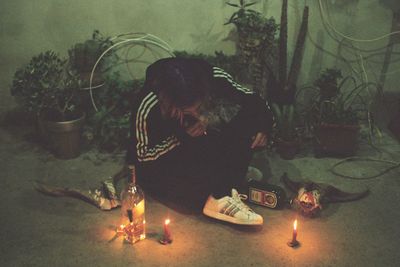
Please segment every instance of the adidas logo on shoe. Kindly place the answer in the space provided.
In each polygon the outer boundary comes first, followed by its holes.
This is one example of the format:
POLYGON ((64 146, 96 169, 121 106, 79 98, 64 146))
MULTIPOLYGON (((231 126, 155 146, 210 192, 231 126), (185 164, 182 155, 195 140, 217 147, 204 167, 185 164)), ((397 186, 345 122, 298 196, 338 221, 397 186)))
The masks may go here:
POLYGON ((226 196, 219 199, 209 196, 203 209, 203 213, 208 216, 217 219, 235 224, 246 225, 263 225, 263 218, 252 210, 245 204, 241 201, 247 199, 246 195, 239 194, 236 189, 232 189, 232 196, 226 196))

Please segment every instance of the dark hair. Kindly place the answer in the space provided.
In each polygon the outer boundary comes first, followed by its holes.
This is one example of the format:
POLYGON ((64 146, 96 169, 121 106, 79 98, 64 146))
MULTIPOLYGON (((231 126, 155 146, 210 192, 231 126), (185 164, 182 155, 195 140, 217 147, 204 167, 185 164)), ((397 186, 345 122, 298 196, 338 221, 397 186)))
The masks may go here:
POLYGON ((145 87, 152 87, 150 89, 162 94, 164 96, 168 97, 172 104, 177 107, 181 107, 190 106, 198 100, 204 98, 208 93, 210 86, 207 75, 204 75, 204 69, 201 65, 208 64, 202 61, 190 59, 178 58, 171 58, 160 60, 153 64, 147 69, 145 87))

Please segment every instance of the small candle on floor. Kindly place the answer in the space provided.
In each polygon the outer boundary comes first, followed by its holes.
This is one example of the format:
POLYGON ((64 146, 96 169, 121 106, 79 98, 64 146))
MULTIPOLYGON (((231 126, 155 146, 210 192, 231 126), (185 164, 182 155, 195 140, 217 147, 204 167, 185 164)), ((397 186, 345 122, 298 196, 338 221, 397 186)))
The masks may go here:
POLYGON ((172 243, 172 237, 171 232, 169 227, 170 221, 170 219, 166 219, 164 223, 164 228, 163 226, 164 232, 163 236, 160 240, 160 243, 165 245, 168 244, 172 243))
POLYGON ((292 242, 296 242, 297 240, 296 241, 297 235, 297 218, 294 222, 293 232, 292 241, 292 242))
POLYGON ((293 229, 292 240, 287 243, 289 247, 295 247, 299 246, 300 243, 297 240, 297 219, 296 219, 293 224, 293 229))
POLYGON ((117 233, 123 233, 124 231, 125 226, 122 224, 117 228, 117 233))

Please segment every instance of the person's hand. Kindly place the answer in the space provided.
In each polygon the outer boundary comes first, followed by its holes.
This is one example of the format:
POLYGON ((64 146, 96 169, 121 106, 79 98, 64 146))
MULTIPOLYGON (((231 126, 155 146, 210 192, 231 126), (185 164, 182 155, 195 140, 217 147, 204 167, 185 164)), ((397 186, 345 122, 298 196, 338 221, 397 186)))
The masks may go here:
POLYGON ((267 141, 267 137, 265 133, 259 132, 254 136, 253 136, 252 140, 253 140, 251 147, 253 149, 258 147, 262 147, 266 146, 267 141))
POLYGON ((207 134, 206 130, 207 131, 208 120, 204 117, 203 116, 199 116, 197 119, 199 120, 194 124, 186 129, 187 134, 188 134, 193 137, 197 137, 199 136, 206 135, 207 134))
POLYGON ((160 101, 160 107, 162 115, 164 118, 176 120, 181 123, 182 125, 183 121, 184 114, 182 109, 178 108, 171 104, 170 100, 167 98, 160 98, 164 101, 160 101))
POLYGON ((172 107, 170 113, 170 117, 173 119, 177 120, 181 125, 183 124, 184 114, 182 110, 178 108, 172 107))

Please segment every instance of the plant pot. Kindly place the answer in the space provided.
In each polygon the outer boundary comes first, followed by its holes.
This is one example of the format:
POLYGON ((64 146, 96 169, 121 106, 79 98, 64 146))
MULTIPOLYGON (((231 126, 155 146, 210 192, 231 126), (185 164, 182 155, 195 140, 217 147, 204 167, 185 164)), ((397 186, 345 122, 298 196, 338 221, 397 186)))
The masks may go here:
POLYGON ((85 118, 85 113, 79 118, 68 121, 57 122, 55 121, 43 120, 43 124, 46 130, 50 148, 57 158, 64 159, 70 159, 78 157, 80 155, 81 145, 81 137, 82 129, 85 118))
POLYGON ((286 141, 288 140, 278 139, 276 141, 276 150, 282 159, 289 160, 293 159, 298 152, 300 147, 300 141, 297 139, 286 141))
POLYGON ((359 125, 351 125, 329 124, 321 124, 316 128, 315 139, 314 147, 316 156, 324 155, 331 156, 349 156, 354 155, 358 147, 358 142, 360 127, 359 125))

